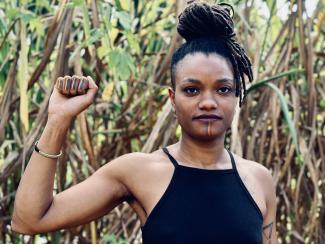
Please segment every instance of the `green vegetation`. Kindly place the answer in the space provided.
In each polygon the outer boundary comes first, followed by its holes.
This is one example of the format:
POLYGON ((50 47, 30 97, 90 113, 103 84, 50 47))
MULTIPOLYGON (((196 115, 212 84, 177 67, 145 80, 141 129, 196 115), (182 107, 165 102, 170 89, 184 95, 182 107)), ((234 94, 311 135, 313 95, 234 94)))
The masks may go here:
MULTIPOLYGON (((57 169, 55 191, 59 192, 83 180, 101 166, 117 156, 134 151, 150 152, 158 148, 176 141, 180 137, 179 128, 172 113, 166 88, 170 85, 168 69, 172 53, 182 41, 175 31, 176 16, 185 6, 186 0, 169 1, 165 0, 148 1, 144 0, 74 0, 52 1, 30 0, 14 1, 2 0, 0 6, 0 242, 9 243, 62 243, 75 241, 89 243, 137 243, 141 241, 140 223, 128 205, 123 203, 108 215, 84 226, 31 237, 19 235, 11 231, 10 222, 15 193, 23 170, 47 119, 47 104, 57 76, 77 74, 91 75, 98 83, 99 91, 94 105, 74 121, 64 147, 64 154, 57 169)), ((325 243, 325 116, 324 47, 325 17, 321 1, 232 0, 227 2, 234 5, 237 36, 251 57, 255 74, 255 81, 248 86, 248 95, 227 138, 227 145, 236 153, 264 165, 272 171, 277 188, 278 203, 277 224, 279 243, 325 243)))

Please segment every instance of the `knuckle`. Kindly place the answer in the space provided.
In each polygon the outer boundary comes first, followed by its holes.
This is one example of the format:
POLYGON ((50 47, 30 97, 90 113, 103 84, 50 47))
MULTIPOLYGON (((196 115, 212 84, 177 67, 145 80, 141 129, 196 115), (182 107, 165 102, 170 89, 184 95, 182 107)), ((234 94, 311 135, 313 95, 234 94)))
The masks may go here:
POLYGON ((63 77, 58 77, 56 81, 55 87, 60 90, 62 89, 63 85, 63 79, 64 81, 63 77))

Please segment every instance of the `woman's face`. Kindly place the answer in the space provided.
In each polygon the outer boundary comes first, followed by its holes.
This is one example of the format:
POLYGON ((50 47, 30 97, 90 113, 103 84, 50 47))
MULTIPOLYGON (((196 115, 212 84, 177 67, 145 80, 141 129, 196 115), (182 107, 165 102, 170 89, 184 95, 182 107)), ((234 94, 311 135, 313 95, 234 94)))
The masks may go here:
POLYGON ((210 141, 224 136, 227 129, 230 127, 238 100, 238 97, 235 96, 235 86, 234 77, 231 65, 224 57, 214 54, 206 55, 202 53, 197 53, 188 55, 177 64, 175 79, 175 92, 169 87, 169 94, 179 123, 183 132, 195 139, 210 141), (202 116, 205 115, 214 115, 216 118, 206 119, 198 119, 197 116, 202 116))

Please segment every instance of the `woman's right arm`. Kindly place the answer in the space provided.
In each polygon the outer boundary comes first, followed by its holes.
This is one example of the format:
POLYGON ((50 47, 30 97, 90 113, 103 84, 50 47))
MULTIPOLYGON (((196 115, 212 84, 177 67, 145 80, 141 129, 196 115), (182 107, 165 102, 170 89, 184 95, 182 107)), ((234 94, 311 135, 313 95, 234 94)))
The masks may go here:
MULTIPOLYGON (((45 157, 34 151, 23 175, 16 194, 15 201, 14 210, 12 218, 12 227, 14 231, 25 234, 33 234, 47 232, 79 225, 89 222, 107 213, 127 198, 129 194, 121 179, 125 172, 125 168, 128 161, 132 160, 132 154, 126 154, 112 161, 101 168, 86 180, 54 196, 53 195, 53 187, 57 163, 57 159, 53 159, 45 157)), ((92 102, 97 90, 96 84, 92 81, 90 88, 86 94, 72 98, 67 98, 63 96, 55 89, 50 100, 48 121, 38 143, 39 149, 49 154, 58 154, 60 150, 68 130, 72 118, 89 106, 92 102)))

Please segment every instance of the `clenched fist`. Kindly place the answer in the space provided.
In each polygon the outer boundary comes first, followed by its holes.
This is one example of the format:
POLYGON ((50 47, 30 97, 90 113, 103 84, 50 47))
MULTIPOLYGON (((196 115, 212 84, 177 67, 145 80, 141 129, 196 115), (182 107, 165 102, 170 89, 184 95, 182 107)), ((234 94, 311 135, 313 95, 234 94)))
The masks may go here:
POLYGON ((98 88, 96 84, 90 76, 85 77, 73 75, 72 77, 69 76, 59 77, 56 82, 55 87, 52 93, 50 98, 48 110, 49 120, 59 124, 62 123, 69 124, 75 116, 76 116, 91 105, 97 92, 98 88))
POLYGON ((86 92, 89 87, 89 81, 86 77, 73 75, 72 77, 68 76, 60 77, 57 80, 55 85, 61 94, 68 96, 82 95, 86 93, 86 92))

